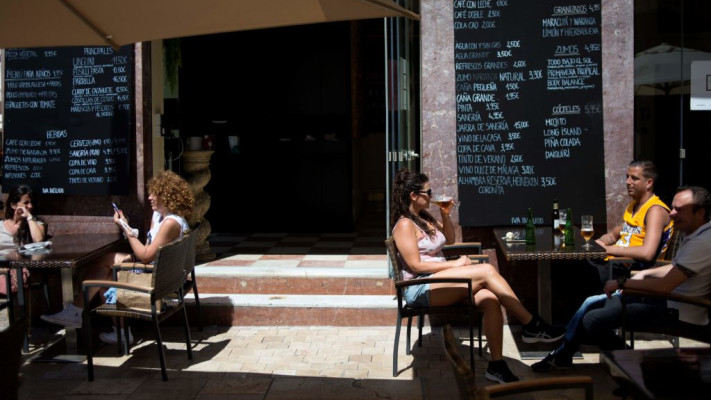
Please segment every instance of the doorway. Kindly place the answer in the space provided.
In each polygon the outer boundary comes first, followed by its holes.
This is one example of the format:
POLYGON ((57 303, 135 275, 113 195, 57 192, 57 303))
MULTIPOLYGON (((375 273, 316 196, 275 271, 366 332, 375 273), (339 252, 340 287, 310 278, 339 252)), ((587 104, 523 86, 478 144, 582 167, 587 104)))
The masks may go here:
POLYGON ((360 233, 377 236, 381 247, 385 232, 385 116, 383 20, 377 19, 268 29, 185 38, 181 39, 182 63, 179 78, 179 104, 172 107, 179 116, 180 137, 212 135, 215 149, 210 163, 211 177, 204 190, 211 196, 211 205, 205 216, 210 222, 213 233, 294 235, 304 237, 327 233, 355 237, 360 233))
POLYGON ((711 28, 708 23, 708 16, 711 11, 711 3, 703 0, 636 0, 634 29, 635 73, 635 158, 654 160, 659 172, 659 178, 656 184, 656 193, 669 205, 676 189, 679 185, 699 185, 711 189, 711 160, 708 156, 711 146, 709 131, 711 124, 711 111, 692 110, 690 106, 691 78, 691 67, 694 62, 711 59, 711 28))

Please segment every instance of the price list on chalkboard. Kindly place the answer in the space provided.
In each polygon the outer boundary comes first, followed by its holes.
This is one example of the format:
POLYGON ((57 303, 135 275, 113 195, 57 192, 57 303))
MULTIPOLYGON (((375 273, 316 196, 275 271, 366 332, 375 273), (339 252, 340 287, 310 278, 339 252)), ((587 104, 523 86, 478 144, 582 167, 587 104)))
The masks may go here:
POLYGON ((600 1, 454 0, 454 57, 456 93, 458 189, 460 201, 460 224, 464 226, 518 225, 525 223, 527 208, 532 207, 536 224, 551 223, 550 214, 553 198, 558 199, 561 207, 572 208, 575 215, 590 214, 604 222, 605 198, 602 112, 601 10, 600 1))
POLYGON ((74 47, 11 49, 5 51, 5 80, 3 166, 3 185, 6 190, 20 184, 26 184, 43 194, 87 195, 126 194, 128 190, 131 133, 133 129, 133 46, 124 46, 117 51, 110 47, 74 47))

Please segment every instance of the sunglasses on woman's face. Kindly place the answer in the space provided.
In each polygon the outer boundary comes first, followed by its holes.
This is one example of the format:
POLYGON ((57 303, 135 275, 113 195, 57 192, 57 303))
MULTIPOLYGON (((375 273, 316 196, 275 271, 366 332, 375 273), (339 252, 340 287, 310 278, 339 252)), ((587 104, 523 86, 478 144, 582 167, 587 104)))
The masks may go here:
POLYGON ((432 195, 432 190, 431 188, 425 191, 418 191, 415 193, 423 194, 427 194, 428 197, 431 197, 432 195))

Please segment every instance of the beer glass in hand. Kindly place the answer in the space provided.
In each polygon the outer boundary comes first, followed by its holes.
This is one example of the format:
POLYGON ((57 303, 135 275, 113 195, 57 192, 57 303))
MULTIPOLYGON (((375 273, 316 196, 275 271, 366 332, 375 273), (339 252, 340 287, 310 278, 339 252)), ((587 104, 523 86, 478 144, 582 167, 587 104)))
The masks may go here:
POLYGON ((585 242, 584 248, 590 248, 591 245, 588 243, 594 234, 593 221, 593 215, 581 215, 581 236, 584 238, 585 242))
POLYGON ((450 213, 458 204, 456 204, 451 196, 443 195, 437 195, 432 198, 431 202, 443 209, 446 213, 450 213))

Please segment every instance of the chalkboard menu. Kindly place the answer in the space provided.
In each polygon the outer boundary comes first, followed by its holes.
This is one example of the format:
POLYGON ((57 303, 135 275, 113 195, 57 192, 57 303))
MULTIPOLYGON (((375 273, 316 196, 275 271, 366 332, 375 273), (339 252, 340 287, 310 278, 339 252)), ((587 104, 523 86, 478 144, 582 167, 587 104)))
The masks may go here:
POLYGON ((602 114, 601 25, 600 1, 504 0, 454 0, 454 21, 458 187, 461 204, 459 223, 463 226, 519 225, 525 223, 528 207, 533 208, 535 224, 549 224, 553 198, 558 199, 561 207, 572 208, 576 225, 581 214, 593 214, 599 222, 605 221, 605 197, 602 114))
POLYGON ((4 141, 3 146, 3 188, 7 190, 19 184, 29 184, 37 193, 75 195, 128 194, 130 149, 133 126, 133 46, 125 46, 116 51, 110 47, 63 47, 53 48, 7 49, 5 55, 4 141))

